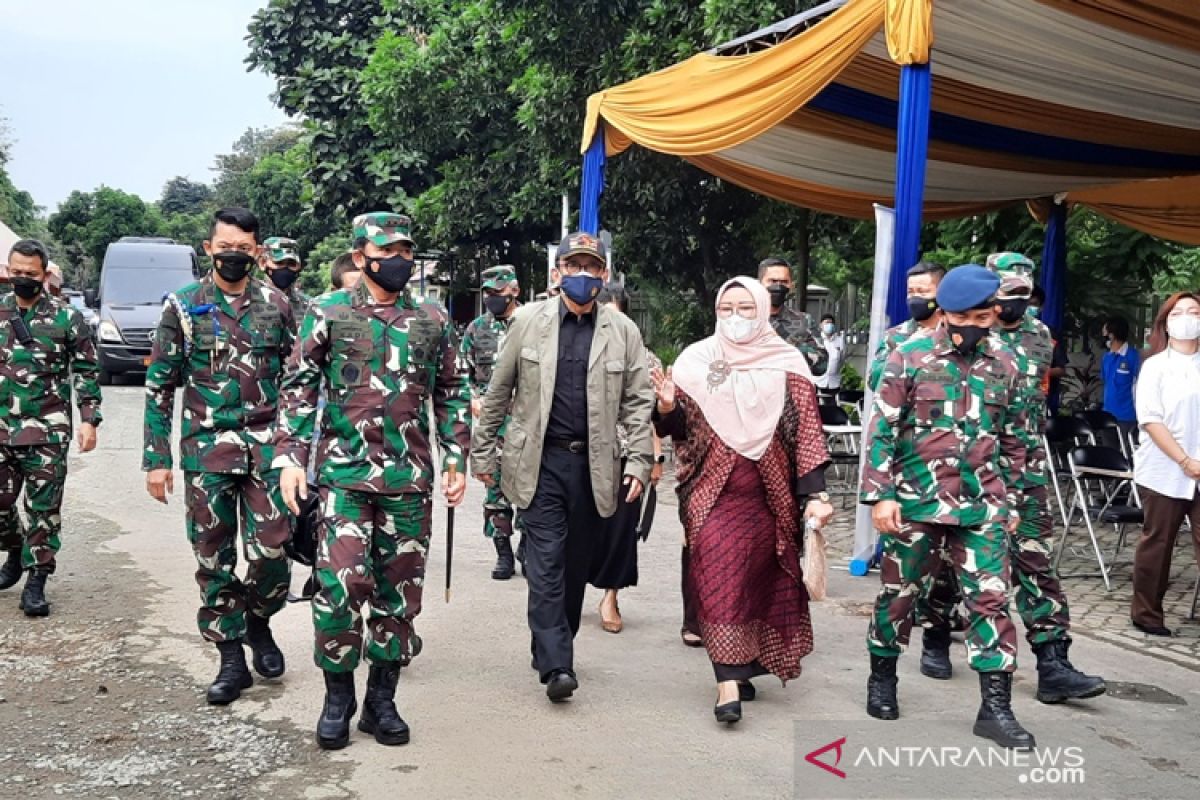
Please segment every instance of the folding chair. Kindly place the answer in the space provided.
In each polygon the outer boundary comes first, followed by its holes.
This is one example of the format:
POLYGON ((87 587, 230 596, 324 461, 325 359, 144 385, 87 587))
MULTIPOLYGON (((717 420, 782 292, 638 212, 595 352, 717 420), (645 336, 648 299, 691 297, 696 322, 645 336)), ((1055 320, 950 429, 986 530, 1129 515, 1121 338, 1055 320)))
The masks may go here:
POLYGON ((837 404, 844 407, 848 406, 853 409, 852 420, 861 424, 864 414, 863 404, 865 399, 865 392, 860 390, 839 390, 837 394, 837 404))
POLYGON ((852 495, 857 492, 857 475, 860 459, 858 444, 862 429, 860 425, 852 424, 846 410, 836 405, 820 405, 819 410, 834 471, 839 478, 844 467, 848 489, 837 494, 852 495))
MULTIPOLYGON (((1106 589, 1111 589, 1110 572, 1105 563, 1093 522, 1113 524, 1119 534, 1114 559, 1124 541, 1127 525, 1142 524, 1144 517, 1130 465, 1127 459, 1116 449, 1093 445, 1076 448, 1070 455, 1071 478, 1075 492, 1068 513, 1066 526, 1055 556, 1054 567, 1057 572, 1066 545, 1077 508, 1082 514, 1106 589), (1127 492, 1136 505, 1118 503, 1118 497, 1127 492), (1099 497, 1099 503, 1093 502, 1094 497, 1099 497)), ((1065 575, 1059 574, 1064 577, 1081 577, 1085 574, 1065 575)))
POLYGON ((1101 410, 1085 410, 1077 413, 1076 417, 1085 423, 1091 430, 1092 444, 1108 446, 1104 439, 1106 434, 1116 440, 1121 453, 1128 460, 1132 461, 1132 451, 1126 437, 1120 427, 1116 418, 1111 413, 1101 410))
POLYGON ((1090 429, 1082 420, 1073 417, 1053 416, 1048 419, 1043 435, 1043 441, 1046 449, 1049 475, 1064 527, 1069 524, 1067 507, 1064 501, 1062 481, 1068 480, 1071 473, 1070 452, 1076 447, 1092 442, 1093 438, 1090 429))

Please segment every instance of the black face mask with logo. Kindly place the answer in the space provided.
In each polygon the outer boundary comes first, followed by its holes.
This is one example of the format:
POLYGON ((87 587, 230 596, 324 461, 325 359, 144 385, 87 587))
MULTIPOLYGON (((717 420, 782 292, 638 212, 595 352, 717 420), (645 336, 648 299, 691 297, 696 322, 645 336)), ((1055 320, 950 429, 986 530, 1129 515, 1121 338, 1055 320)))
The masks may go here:
POLYGON ((1000 301, 999 300, 998 305, 1000 310, 998 316, 1003 323, 1010 324, 1017 322, 1023 317, 1029 304, 1027 299, 1018 298, 1000 301))
POLYGON ((989 328, 970 325, 959 325, 947 324, 947 329, 952 343, 961 355, 968 356, 973 354, 981 341, 986 338, 989 333, 989 328))
POLYGON ((907 299, 908 312, 914 321, 921 322, 925 321, 932 317, 938 307, 935 299, 916 296, 912 296, 907 299))
POLYGON ((387 292, 399 292, 405 288, 411 278, 415 264, 415 260, 399 255, 395 255, 385 258, 374 258, 366 256, 366 267, 364 271, 367 276, 382 289, 387 292))
POLYGON ((11 278, 14 293, 20 298, 26 300, 31 300, 37 297, 43 290, 43 282, 34 278, 23 276, 15 276, 11 278))
POLYGON ((791 294, 791 290, 786 286, 779 284, 775 284, 768 288, 772 308, 778 309, 784 305, 791 294))
POLYGON ((239 251, 224 251, 216 253, 212 256, 215 270, 220 277, 231 283, 236 283, 246 278, 256 262, 252 255, 239 251))

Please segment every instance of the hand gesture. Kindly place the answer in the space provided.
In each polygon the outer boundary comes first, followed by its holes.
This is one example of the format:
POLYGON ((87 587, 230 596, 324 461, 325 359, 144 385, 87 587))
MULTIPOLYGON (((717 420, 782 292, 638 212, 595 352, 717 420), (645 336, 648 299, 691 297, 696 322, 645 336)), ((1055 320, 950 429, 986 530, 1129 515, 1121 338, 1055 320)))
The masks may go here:
POLYGON ((651 371, 651 380, 657 399, 659 413, 663 415, 671 413, 675 408, 676 400, 676 387, 672 375, 672 369, 668 367, 665 372, 660 369, 656 368, 651 371))

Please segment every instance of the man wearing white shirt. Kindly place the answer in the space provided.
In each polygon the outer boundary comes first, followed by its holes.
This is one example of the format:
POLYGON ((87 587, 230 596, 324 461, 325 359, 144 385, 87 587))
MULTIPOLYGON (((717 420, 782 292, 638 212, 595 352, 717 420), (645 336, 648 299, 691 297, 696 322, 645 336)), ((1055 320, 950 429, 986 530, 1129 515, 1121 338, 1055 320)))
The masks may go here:
POLYGON ((815 384, 818 388, 830 391, 835 391, 841 387, 841 370, 845 354, 845 343, 843 333, 838 329, 833 316, 826 313, 821 319, 820 330, 820 343, 828 353, 828 365, 825 372, 815 378, 815 384))

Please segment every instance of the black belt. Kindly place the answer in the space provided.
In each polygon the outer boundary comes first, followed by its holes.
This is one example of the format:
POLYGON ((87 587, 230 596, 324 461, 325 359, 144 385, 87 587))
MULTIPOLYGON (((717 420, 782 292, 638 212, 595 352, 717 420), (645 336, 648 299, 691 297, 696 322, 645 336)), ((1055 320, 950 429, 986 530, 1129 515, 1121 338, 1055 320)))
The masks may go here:
POLYGON ((564 450, 577 455, 587 453, 587 442, 585 441, 547 437, 545 440, 545 444, 550 447, 564 450))

